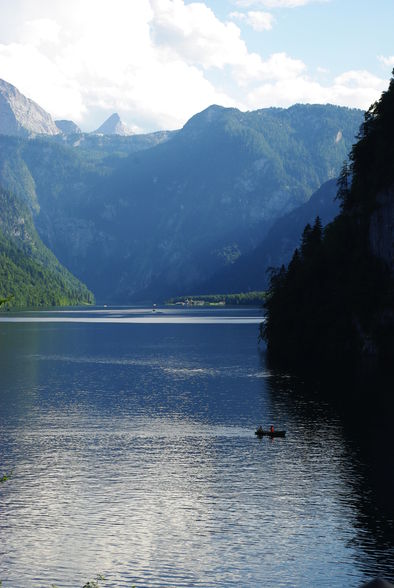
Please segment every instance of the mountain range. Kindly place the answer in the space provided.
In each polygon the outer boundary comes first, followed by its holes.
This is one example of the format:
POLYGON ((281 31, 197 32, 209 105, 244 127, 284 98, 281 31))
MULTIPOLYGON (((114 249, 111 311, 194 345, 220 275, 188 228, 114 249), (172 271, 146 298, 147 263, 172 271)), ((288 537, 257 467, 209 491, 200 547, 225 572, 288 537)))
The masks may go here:
MULTIPOLYGON (((99 301, 126 303, 138 300, 160 300, 168 296, 196 291, 209 282, 221 291, 226 281, 220 282, 220 272, 230 267, 239 268, 243 257, 247 265, 252 251, 261 248, 279 218, 287 215, 306 205, 314 192, 326 182, 336 178, 351 146, 362 119, 362 111, 329 105, 296 105, 287 109, 271 108, 248 112, 214 105, 191 118, 180 131, 126 136, 114 134, 87 134, 70 125, 56 127, 56 133, 25 133, 0 133, 0 184, 29 208, 40 238, 64 265, 93 291, 99 301)), ((257 263, 254 272, 264 274, 264 263, 257 263)), ((325 192, 330 200, 333 188, 325 192)))
MULTIPOLYGON (((77 124, 69 120, 58 120, 54 121, 51 115, 35 102, 25 96, 14 86, 4 80, 0 79, 0 134, 22 137, 29 137, 37 135, 44 135, 49 136, 56 135, 60 133, 66 135, 79 134, 81 131, 77 124)), ((133 133, 120 118, 118 114, 113 112, 93 134, 112 135, 128 136, 133 133)))

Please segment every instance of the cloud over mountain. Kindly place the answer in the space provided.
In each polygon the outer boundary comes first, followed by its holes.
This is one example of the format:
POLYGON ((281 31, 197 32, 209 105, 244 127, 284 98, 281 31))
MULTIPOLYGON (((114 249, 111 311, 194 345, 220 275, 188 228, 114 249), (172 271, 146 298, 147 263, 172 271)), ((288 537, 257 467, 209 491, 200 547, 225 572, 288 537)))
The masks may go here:
MULTIPOLYGON (((324 85, 313 77, 306 63, 285 50, 273 52, 251 50, 241 27, 262 31, 273 25, 270 14, 255 10, 238 13, 237 24, 230 19, 230 14, 218 16, 206 1, 186 3, 182 0, 117 0, 111 3, 107 0, 71 0, 67 2, 40 0, 33 3, 28 0, 16 0, 12 3, 0 0, 0 7, 4 16, 0 25, 0 76, 15 85, 40 104, 56 118, 75 120, 85 130, 91 130, 114 111, 118 112, 126 123, 143 130, 179 128, 191 115, 213 103, 247 109, 268 105, 285 106, 291 101, 313 102, 317 100, 365 108, 378 97, 386 82, 375 76, 352 76, 347 71, 324 85)), ((238 7, 266 7, 271 8, 306 4, 308 0, 237 0, 238 7)))

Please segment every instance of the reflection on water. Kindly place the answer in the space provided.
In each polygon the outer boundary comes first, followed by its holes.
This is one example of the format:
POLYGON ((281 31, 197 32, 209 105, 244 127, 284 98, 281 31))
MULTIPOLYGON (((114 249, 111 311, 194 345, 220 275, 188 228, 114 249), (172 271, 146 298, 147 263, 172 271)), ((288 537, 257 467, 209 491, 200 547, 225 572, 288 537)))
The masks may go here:
POLYGON ((210 587, 301 586, 354 587, 379 572, 389 578, 394 562, 393 543, 389 541, 394 519, 386 516, 385 526, 368 477, 369 461, 336 412, 321 400, 302 393, 303 387, 291 378, 274 376, 260 364, 255 325, 230 318, 258 317, 257 311, 193 311, 193 318, 227 317, 227 322, 209 324, 205 322, 168 324, 58 323, 0 323, 0 403, 0 462, 2 471, 15 470, 12 479, 0 488, 0 576, 6 588, 51 586, 77 587, 100 571, 108 578, 106 586, 193 586, 210 587), (253 433, 258 423, 287 429, 287 439, 257 440, 253 433))
MULTIPOLYGON (((393 442, 391 437, 392 401, 388 401, 388 406, 377 406, 376 398, 379 386, 386 386, 385 380, 364 383, 368 388, 370 402, 366 407, 357 403, 357 395, 350 402, 345 400, 349 395, 349 386, 353 384, 346 379, 337 381, 335 391, 331 390, 332 378, 327 386, 312 379, 283 377, 276 375, 269 378, 268 385, 280 406, 284 402, 287 411, 291 411, 303 421, 324 431, 324 424, 339 414, 346 459, 342 464, 346 469, 340 474, 346 479, 348 490, 347 495, 337 497, 345 504, 352 504, 355 510, 354 535, 348 542, 362 555, 360 565, 366 576, 371 577, 382 575, 393 580, 394 540, 394 465, 393 442)), ((357 387, 363 386, 363 382, 358 382, 357 387)), ((263 357, 262 365, 266 366, 263 357)))

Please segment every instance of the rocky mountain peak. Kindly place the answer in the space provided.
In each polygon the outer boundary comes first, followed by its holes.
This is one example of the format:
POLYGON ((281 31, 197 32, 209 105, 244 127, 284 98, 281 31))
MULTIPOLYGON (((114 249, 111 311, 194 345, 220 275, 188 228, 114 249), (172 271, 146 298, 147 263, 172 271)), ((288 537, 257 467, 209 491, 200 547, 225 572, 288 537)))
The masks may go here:
POLYGON ((35 102, 25 96, 13 85, 5 81, 0 79, 0 134, 25 137, 36 134, 56 135, 60 133, 50 114, 48 113, 35 102))
POLYGON ((120 118, 118 113, 113 113, 100 127, 93 132, 93 134, 114 135, 128 136, 134 133, 127 126, 120 118))
POLYGON ((58 129, 65 135, 81 134, 82 132, 80 128, 77 124, 70 120, 56 120, 55 123, 58 129))

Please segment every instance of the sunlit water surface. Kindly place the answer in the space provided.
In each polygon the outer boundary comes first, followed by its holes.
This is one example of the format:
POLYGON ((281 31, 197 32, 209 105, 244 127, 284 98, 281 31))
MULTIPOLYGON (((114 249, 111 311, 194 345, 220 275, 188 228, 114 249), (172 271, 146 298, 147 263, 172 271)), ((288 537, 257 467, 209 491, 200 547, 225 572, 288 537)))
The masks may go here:
POLYGON ((292 395, 290 378, 269 374, 257 345, 257 325, 261 318, 258 309, 177 310, 105 309, 94 311, 0 314, 0 474, 13 470, 11 480, 0 486, 0 575, 4 588, 79 587, 100 572, 106 577, 105 586, 114 587, 286 587, 355 587, 379 572, 389 578, 394 566, 394 552, 388 536, 393 529, 393 521, 385 519, 382 530, 370 500, 364 465, 355 445, 345 437, 341 421, 325 403, 292 395), (259 423, 288 430, 286 439, 257 439, 253 432, 259 423))

